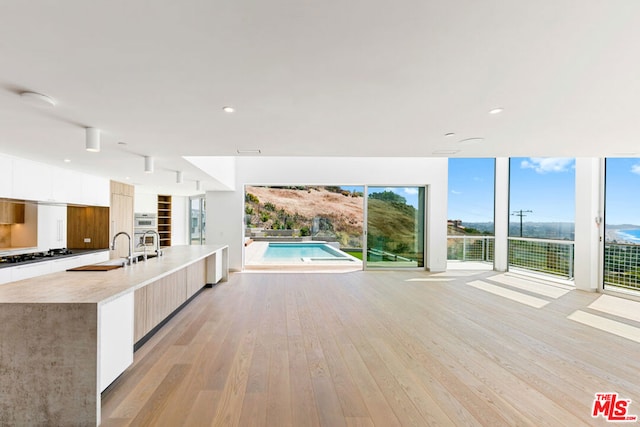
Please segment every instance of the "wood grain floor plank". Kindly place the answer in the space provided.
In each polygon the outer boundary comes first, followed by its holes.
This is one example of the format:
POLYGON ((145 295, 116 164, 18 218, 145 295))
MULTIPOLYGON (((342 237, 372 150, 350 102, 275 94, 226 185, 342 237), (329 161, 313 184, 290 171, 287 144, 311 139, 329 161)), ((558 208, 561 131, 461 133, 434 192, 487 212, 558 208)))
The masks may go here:
POLYGON ((102 421, 106 426, 151 425, 329 426, 468 425, 605 425, 604 420, 590 417, 594 393, 614 390, 632 401, 631 413, 639 413, 640 389, 636 374, 640 371, 640 344, 567 318, 577 310, 635 326, 634 320, 615 318, 616 300, 608 300, 614 313, 601 313, 589 306, 600 296, 573 290, 547 298, 548 304, 535 309, 466 284, 479 279, 523 294, 536 294, 544 280, 538 280, 530 291, 525 280, 517 280, 518 288, 491 278, 496 272, 444 275, 412 271, 382 271, 339 274, 271 273, 232 274, 229 281, 202 292, 134 355, 134 364, 103 394, 102 421))

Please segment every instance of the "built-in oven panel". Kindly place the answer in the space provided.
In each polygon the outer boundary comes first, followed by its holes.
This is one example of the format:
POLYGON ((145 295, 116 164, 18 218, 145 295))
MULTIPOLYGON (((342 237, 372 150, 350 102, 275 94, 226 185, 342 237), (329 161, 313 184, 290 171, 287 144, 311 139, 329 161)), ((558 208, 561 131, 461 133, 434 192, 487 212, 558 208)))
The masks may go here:
POLYGON ((149 213, 136 213, 134 216, 134 228, 138 228, 151 229, 157 230, 157 214, 149 213))

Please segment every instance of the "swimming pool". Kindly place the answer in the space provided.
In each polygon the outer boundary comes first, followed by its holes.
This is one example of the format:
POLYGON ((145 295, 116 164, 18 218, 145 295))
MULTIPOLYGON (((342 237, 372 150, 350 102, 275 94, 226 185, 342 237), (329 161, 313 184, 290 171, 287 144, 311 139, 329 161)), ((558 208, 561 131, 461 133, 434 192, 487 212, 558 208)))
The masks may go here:
POLYGON ((270 242, 262 258, 266 261, 283 260, 321 261, 328 260, 332 261, 337 260, 352 261, 353 257, 325 243, 276 243, 270 242))

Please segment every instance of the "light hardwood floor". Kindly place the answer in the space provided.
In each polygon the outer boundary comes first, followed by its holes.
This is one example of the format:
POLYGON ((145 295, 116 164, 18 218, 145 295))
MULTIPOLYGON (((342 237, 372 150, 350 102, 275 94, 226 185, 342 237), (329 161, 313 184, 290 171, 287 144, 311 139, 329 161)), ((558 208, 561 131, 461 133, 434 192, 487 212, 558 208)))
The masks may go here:
POLYGON ((338 274, 285 273, 232 273, 229 281, 204 291, 135 354, 134 364, 103 394, 102 418, 104 426, 210 426, 428 426, 432 425, 533 426, 607 425, 603 418, 590 417, 595 392, 616 392, 623 398, 632 399, 629 413, 640 415, 640 345, 632 333, 640 323, 613 311, 604 312, 588 306, 602 295, 570 290, 558 284, 490 272, 453 271, 439 274, 385 271, 338 274), (631 329, 629 339, 568 318, 577 312, 586 314, 581 318, 598 319, 631 329))

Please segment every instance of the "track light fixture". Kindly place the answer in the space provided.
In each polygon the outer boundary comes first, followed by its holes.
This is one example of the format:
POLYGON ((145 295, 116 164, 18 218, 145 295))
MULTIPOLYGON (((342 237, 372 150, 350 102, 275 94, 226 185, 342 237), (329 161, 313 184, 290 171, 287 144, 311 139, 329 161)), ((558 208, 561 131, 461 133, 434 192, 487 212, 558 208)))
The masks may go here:
POLYGON ((101 147, 100 146, 100 130, 96 128, 86 128, 86 151, 93 152, 99 152, 101 147))
POLYGON ((144 159, 144 169, 145 173, 153 173, 154 171, 154 161, 153 157, 149 156, 145 156, 144 159))

